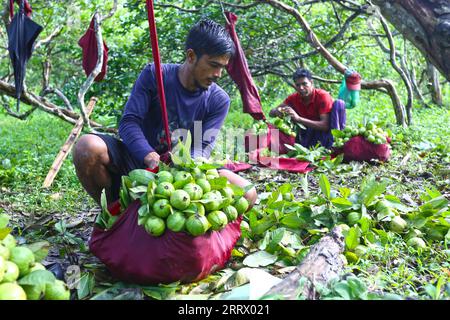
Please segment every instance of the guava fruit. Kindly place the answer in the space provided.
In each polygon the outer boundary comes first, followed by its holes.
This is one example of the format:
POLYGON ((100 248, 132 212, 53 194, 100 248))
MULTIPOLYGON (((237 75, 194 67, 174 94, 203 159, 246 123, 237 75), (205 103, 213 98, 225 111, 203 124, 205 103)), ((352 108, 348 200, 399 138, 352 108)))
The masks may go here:
POLYGON ((5 264, 5 271, 3 276, 3 280, 1 281, 0 282, 13 282, 17 280, 19 276, 19 269, 16 264, 10 261, 6 261, 5 264))
POLYGON ((0 285, 0 300, 25 300, 27 299, 26 294, 22 287, 15 283, 9 282, 1 284, 0 285))
POLYGON ((223 189, 219 190, 223 199, 222 205, 225 206, 229 205, 232 203, 234 195, 234 191, 229 187, 224 187, 223 189))
POLYGON ((159 199, 154 203, 152 207, 154 215, 161 218, 166 218, 171 212, 171 206, 169 200, 165 199, 159 199))
POLYGON ((245 197, 241 197, 235 201, 233 205, 236 209, 239 215, 244 213, 248 210, 249 204, 246 198, 245 197))
POLYGON ((166 182, 171 183, 173 183, 174 179, 173 175, 168 171, 161 171, 156 174, 158 183, 166 182))
POLYGON ((174 212, 168 216, 167 221, 166 219, 167 228, 175 232, 178 232, 184 229, 186 221, 186 218, 182 212, 176 211, 174 212))
POLYGON ((47 300, 70 300, 70 290, 69 290, 64 282, 60 280, 56 279, 54 283, 48 284, 46 284, 45 289, 44 299, 47 300))
POLYGON ((0 245, 0 257, 2 257, 6 260, 8 260, 10 256, 10 250, 6 247, 1 244, 0 245))
POLYGON ((188 207, 190 203, 190 199, 189 195, 186 191, 179 189, 180 190, 175 190, 172 194, 170 198, 170 204, 175 208, 179 210, 183 210, 187 208, 188 207))
POLYGON ((15 247, 11 249, 10 257, 10 261, 16 264, 19 269, 19 273, 20 277, 24 276, 30 272, 30 268, 32 267, 35 262, 35 258, 33 253, 29 248, 25 247, 15 247))
POLYGON ((208 192, 203 195, 202 200, 207 200, 208 202, 203 203, 204 207, 205 207, 206 211, 210 212, 216 210, 220 207, 221 201, 217 196, 217 194, 213 192, 208 192))
POLYGON ((420 249, 425 249, 427 247, 425 241, 422 239, 418 237, 412 237, 407 241, 407 245, 410 246, 411 246, 417 249, 422 248, 420 249))
POLYGON ((6 260, 2 257, 0 257, 0 282, 2 282, 6 269, 6 260))
POLYGON ((198 185, 194 183, 187 183, 183 188, 183 190, 187 192, 191 200, 200 200, 203 195, 203 189, 198 185))
POLYGON ((208 180, 204 179, 197 179, 196 182, 196 184, 202 188, 204 194, 211 191, 211 186, 208 180))
POLYGON ((164 220, 158 217, 154 216, 150 216, 146 221, 144 225, 145 230, 151 235, 157 237, 163 234, 165 230, 165 224, 164 220))
POLYGON ((229 222, 225 213, 217 210, 218 211, 213 211, 208 214, 207 217, 208 220, 211 225, 211 228, 216 231, 223 229, 227 224, 229 222))
POLYGON ((391 231, 399 233, 403 232, 406 228, 407 227, 407 223, 404 219, 399 216, 395 216, 390 222, 389 227, 391 231))
POLYGON ((175 192, 175 189, 173 185, 169 182, 160 182, 162 183, 158 184, 155 190, 155 196, 156 194, 158 198, 161 197, 168 199, 171 195, 174 190, 175 192))
POLYGON ((232 205, 228 205, 222 209, 223 211, 226 215, 229 222, 233 221, 237 219, 238 215, 237 209, 233 206, 232 205))
POLYGON ((182 187, 193 180, 193 179, 192 175, 188 172, 184 171, 179 171, 175 174, 174 181, 174 182, 177 186, 182 187))
POLYGON ((2 241, 3 246, 4 246, 10 250, 15 247, 17 243, 14 237, 10 234, 8 234, 2 241))
POLYGON ((209 223, 206 217, 205 216, 195 215, 191 215, 186 221, 186 229, 191 235, 195 236, 199 236, 205 234, 209 227, 209 223))

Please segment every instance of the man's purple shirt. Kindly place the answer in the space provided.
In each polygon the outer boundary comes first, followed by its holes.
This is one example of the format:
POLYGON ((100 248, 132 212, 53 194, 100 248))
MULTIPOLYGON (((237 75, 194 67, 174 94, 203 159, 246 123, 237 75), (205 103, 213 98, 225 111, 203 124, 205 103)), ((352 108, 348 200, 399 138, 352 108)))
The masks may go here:
MULTIPOLYGON (((170 133, 172 133, 177 129, 187 129, 191 132, 192 142, 191 153, 194 157, 199 156, 209 157, 217 135, 229 110, 230 98, 224 90, 214 83, 205 90, 189 91, 183 87, 178 77, 179 64, 163 64, 163 78, 170 133), (201 121, 201 131, 194 133, 194 121, 201 121)), ((160 104, 157 94, 157 90, 154 64, 149 64, 143 70, 135 83, 125 107, 119 126, 119 134, 132 156, 143 163, 144 157, 151 152, 155 151, 161 154, 167 151, 164 128, 160 104)), ((178 143, 178 137, 172 136, 172 145, 178 143)))

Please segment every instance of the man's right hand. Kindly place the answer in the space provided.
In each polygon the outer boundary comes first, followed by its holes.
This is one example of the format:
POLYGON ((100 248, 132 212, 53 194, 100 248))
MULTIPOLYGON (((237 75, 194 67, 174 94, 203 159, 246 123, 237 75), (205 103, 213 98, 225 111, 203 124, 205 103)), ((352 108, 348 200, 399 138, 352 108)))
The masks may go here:
POLYGON ((284 116, 282 112, 280 111, 280 107, 278 107, 273 109, 269 112, 269 116, 272 117, 277 117, 282 118, 284 116))
POLYGON ((158 166, 160 159, 160 157, 158 153, 156 152, 150 152, 144 159, 144 163, 148 168, 153 169, 158 166))

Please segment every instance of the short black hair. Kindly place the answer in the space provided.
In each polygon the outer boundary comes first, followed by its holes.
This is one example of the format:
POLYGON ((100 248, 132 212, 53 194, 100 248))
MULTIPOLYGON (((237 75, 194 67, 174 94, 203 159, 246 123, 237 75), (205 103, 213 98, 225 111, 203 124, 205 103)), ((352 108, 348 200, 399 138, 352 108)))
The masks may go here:
POLYGON ((204 53, 212 56, 218 56, 227 54, 233 56, 235 52, 235 46, 230 36, 223 26, 209 19, 203 19, 194 25, 191 29, 187 37, 185 44, 185 50, 192 49, 199 59, 204 53))
POLYGON ((312 78, 312 74, 309 70, 302 68, 298 68, 293 74, 293 81, 295 82, 297 79, 305 77, 309 79, 311 82, 312 78))

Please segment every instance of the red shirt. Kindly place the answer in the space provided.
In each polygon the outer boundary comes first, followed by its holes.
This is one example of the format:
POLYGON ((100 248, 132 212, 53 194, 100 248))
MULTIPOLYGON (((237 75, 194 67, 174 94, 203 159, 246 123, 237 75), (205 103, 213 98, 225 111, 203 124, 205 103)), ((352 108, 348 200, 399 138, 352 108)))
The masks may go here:
POLYGON ((308 104, 304 104, 303 100, 298 92, 290 95, 285 99, 284 104, 288 105, 293 108, 296 113, 300 116, 311 120, 320 121, 320 114, 326 114, 331 112, 333 100, 330 94, 324 90, 320 89, 314 88, 310 100, 308 104))

